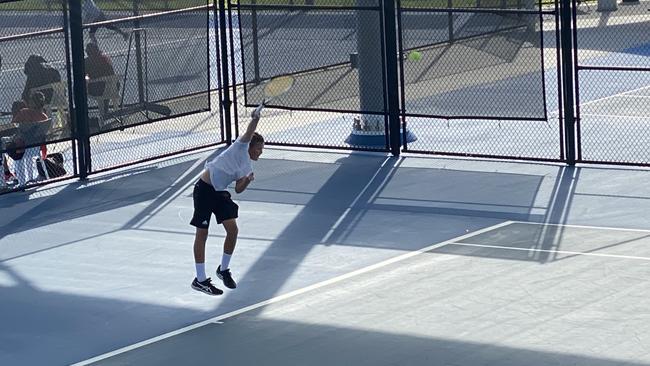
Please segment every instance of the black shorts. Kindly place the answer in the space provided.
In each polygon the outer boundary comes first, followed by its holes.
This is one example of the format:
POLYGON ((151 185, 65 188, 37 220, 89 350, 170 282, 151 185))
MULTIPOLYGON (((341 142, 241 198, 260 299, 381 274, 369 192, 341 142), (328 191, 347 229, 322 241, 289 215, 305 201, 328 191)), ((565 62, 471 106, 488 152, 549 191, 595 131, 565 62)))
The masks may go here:
POLYGON ((238 218, 238 205, 232 201, 229 191, 215 191, 212 185, 200 180, 195 184, 193 192, 194 212, 190 225, 200 228, 208 229, 212 213, 215 215, 218 225, 224 221, 230 219, 238 218))

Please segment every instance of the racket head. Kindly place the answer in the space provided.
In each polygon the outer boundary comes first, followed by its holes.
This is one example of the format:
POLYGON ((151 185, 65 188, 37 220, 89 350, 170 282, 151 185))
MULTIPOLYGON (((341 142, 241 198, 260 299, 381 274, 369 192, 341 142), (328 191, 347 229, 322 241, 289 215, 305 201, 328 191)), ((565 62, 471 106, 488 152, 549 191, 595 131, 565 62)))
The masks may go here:
POLYGON ((283 75, 272 78, 268 81, 264 87, 264 95, 265 103, 272 99, 277 97, 287 92, 294 84, 295 80, 293 76, 289 75, 283 75))

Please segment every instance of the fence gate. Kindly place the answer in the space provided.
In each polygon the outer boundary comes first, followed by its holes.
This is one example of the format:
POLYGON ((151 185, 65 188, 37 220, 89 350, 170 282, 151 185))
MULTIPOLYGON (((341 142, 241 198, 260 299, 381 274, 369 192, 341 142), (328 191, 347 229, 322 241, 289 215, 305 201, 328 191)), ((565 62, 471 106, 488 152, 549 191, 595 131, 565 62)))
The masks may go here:
POLYGON ((415 152, 556 161, 564 159, 559 80, 559 10, 556 4, 545 5, 533 0, 457 0, 409 2, 372 0, 358 0, 347 3, 336 1, 279 1, 272 3, 247 0, 228 4, 236 10, 237 27, 234 39, 241 39, 242 61, 235 60, 242 71, 244 105, 252 106, 261 101, 260 89, 264 81, 274 76, 289 73, 296 76, 298 86, 274 108, 295 113, 276 123, 293 126, 282 133, 274 133, 269 141, 278 144, 334 147, 338 148, 394 150, 395 143, 405 151, 415 152), (356 134, 367 138, 355 139, 356 134))
MULTIPOLYGON (((89 45, 96 44, 101 53, 111 61, 114 71, 105 77, 98 62, 75 60, 73 67, 76 73, 83 65, 85 75, 99 74, 97 82, 86 83, 86 93, 78 97, 78 105, 87 105, 87 113, 80 112, 79 120, 88 120, 85 143, 86 167, 88 174, 191 150, 225 141, 223 132, 217 89, 219 80, 215 78, 218 58, 218 11, 216 3, 203 0, 189 0, 169 2, 132 0, 124 2, 96 2, 104 13, 104 17, 90 19, 82 7, 80 35, 71 38, 73 45, 81 43, 88 53, 89 45)), ((80 17, 71 11, 71 28, 73 33, 80 17)))
POLYGON ((532 160, 564 160, 559 80, 559 8, 557 4, 546 4, 535 1, 495 1, 477 0, 473 2, 449 0, 434 6, 426 6, 421 3, 403 3, 399 8, 399 20, 402 108, 404 136, 414 135, 417 139, 410 143, 406 137, 403 142, 406 151, 452 155, 527 159, 532 160))
POLYGON ((581 162, 638 165, 650 166, 650 1, 618 1, 602 0, 591 2, 574 0, 573 24, 576 49, 574 55, 576 70, 575 80, 577 149, 577 160, 581 162))

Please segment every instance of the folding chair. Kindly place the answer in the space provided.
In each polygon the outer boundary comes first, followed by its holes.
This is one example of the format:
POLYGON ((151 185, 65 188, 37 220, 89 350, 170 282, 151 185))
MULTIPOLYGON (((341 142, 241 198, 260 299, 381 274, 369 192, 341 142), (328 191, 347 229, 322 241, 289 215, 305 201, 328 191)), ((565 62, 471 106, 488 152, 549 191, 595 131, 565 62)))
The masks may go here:
POLYGON ((89 93, 88 97, 96 101, 99 111, 99 122, 101 128, 107 119, 107 115, 110 115, 111 104, 113 109, 120 109, 120 97, 121 99, 119 84, 121 79, 120 75, 115 74, 107 76, 96 78, 89 81, 88 84, 100 83, 104 83, 103 93, 98 96, 90 95, 89 93))

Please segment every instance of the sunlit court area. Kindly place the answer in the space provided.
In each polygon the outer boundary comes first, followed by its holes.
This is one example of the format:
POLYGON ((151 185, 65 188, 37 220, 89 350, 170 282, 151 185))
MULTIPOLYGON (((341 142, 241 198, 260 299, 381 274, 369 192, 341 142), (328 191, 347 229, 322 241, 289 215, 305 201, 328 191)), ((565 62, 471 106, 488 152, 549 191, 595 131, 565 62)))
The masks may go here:
POLYGON ((0 4, 0 365, 143 365, 566 366, 650 365, 650 29, 649 0, 15 0, 0 4))

